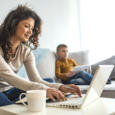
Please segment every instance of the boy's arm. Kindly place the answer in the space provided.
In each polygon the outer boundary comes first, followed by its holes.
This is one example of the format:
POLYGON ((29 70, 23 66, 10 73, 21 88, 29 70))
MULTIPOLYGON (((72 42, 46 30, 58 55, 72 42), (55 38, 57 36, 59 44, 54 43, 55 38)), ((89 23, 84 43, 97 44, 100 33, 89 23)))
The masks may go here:
MULTIPOLYGON (((74 66, 79 66, 79 65, 73 58, 72 61, 74 66)), ((88 72, 88 68, 86 68, 85 71, 88 72)))
POLYGON ((69 78, 66 77, 66 73, 61 73, 61 65, 57 60, 56 63, 56 71, 55 69, 56 73, 56 77, 63 80, 67 80, 69 78))
POLYGON ((71 59, 73 63, 73 66, 78 66, 79 64, 73 59, 71 59))

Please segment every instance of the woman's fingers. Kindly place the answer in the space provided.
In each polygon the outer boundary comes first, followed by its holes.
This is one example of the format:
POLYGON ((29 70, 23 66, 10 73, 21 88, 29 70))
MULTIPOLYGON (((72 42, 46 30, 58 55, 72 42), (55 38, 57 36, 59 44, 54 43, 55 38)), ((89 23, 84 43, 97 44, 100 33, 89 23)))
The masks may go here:
POLYGON ((62 101, 66 100, 65 97, 62 92, 57 89, 53 88, 49 88, 48 90, 47 88, 47 97, 49 97, 52 101, 56 101, 56 99, 60 101, 62 101))
POLYGON ((83 96, 81 95, 81 91, 79 87, 73 84, 71 84, 70 87, 74 88, 73 90, 71 90, 72 91, 72 93, 75 93, 78 94, 80 97, 83 96), (74 90, 75 89, 75 90, 74 90))
POLYGON ((76 94, 79 95, 81 97, 83 96, 81 94, 80 88, 77 86, 73 84, 70 84, 70 85, 63 85, 60 87, 60 90, 54 88, 49 88, 47 89, 47 97, 49 97, 52 101, 56 101, 56 99, 60 101, 65 101, 66 100, 66 98, 62 92, 64 92, 66 93, 69 92, 73 94, 76 94), (62 90, 60 91, 60 90, 62 90), (61 91, 63 91, 61 92, 61 91))
POLYGON ((79 87, 73 84, 68 84, 70 85, 61 85, 60 88, 61 91, 66 93, 70 92, 70 93, 79 95, 81 98, 81 92, 79 87))
POLYGON ((65 101, 66 99, 65 95, 61 92, 59 90, 59 100, 61 101, 65 101))
POLYGON ((51 94, 49 97, 52 101, 56 101, 56 100, 51 94))

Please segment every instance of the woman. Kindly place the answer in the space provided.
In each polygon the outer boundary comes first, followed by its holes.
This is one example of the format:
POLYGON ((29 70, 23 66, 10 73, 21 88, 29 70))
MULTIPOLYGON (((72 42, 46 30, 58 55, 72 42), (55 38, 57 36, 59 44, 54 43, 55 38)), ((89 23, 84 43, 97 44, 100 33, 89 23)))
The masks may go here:
POLYGON ((32 10, 29 8, 25 6, 20 5, 14 10, 13 10, 8 14, 3 23, 0 27, 0 80, 1 78, 0 84, 2 84, 2 86, 0 94, 0 101, 0 106, 11 104, 15 103, 18 99, 20 93, 30 90, 45 89, 47 94, 47 97, 55 101, 55 97, 59 100, 64 100, 66 99, 63 93, 62 92, 66 93, 69 92, 81 96, 80 88, 72 84, 68 85, 58 84, 49 83, 41 79, 39 74, 35 66, 35 60, 31 50, 37 48, 38 46, 39 41, 38 37, 40 36, 41 32, 41 20, 39 16, 32 10), (20 68, 24 63, 30 82, 23 79, 16 74, 20 68))

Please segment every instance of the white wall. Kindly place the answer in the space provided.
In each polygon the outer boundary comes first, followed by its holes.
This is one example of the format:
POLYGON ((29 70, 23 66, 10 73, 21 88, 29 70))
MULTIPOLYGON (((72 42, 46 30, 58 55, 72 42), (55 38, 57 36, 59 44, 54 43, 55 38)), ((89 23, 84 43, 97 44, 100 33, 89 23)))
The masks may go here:
POLYGON ((4 18, 10 10, 16 7, 17 7, 18 4, 26 4, 30 7, 34 9, 42 19, 43 21, 42 31, 42 35, 40 39, 40 47, 45 48, 50 48, 51 50, 55 50, 56 46, 61 43, 66 43, 69 47, 71 51, 75 51, 80 49, 79 28, 78 12, 79 10, 77 6, 79 0, 0 0, 0 23, 2 22, 4 18))

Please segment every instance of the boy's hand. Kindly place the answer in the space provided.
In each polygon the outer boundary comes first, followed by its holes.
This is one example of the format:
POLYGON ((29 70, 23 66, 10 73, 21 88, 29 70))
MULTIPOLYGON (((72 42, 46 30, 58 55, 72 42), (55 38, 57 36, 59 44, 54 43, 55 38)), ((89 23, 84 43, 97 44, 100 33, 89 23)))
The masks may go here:
POLYGON ((86 68, 85 71, 88 72, 88 68, 86 68))
POLYGON ((68 71, 70 72, 66 73, 66 77, 70 78, 71 77, 75 75, 75 72, 73 71, 68 71))

